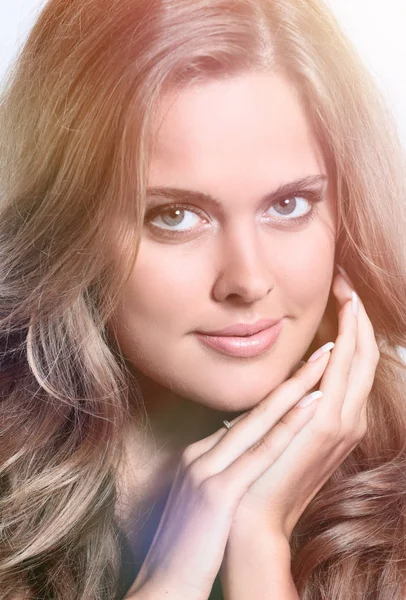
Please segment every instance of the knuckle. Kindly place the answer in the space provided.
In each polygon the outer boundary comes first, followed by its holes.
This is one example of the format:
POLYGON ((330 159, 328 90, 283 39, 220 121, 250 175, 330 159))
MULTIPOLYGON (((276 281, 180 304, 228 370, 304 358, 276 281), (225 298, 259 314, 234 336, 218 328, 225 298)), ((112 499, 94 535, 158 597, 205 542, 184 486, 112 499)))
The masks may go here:
POLYGON ((346 445, 350 444, 357 441, 358 435, 358 426, 357 426, 352 423, 348 423, 350 424, 343 424, 341 431, 341 437, 342 437, 341 441, 346 445))
POLYGON ((226 485, 222 482, 220 477, 216 476, 207 478, 203 481, 199 487, 199 490, 204 503, 210 505, 219 504, 219 500, 224 501, 227 495, 228 489, 226 485))
POLYGON ((340 437, 341 431, 339 425, 331 420, 324 419, 323 421, 316 420, 311 424, 314 433, 320 440, 325 441, 332 440, 336 440, 340 437))
POLYGON ((367 425, 364 418, 357 423, 353 423, 344 424, 341 429, 341 433, 342 441, 346 443, 353 443, 353 447, 357 446, 364 437, 367 431, 367 425))
POLYGON ((347 335, 348 334, 343 332, 345 331, 339 331, 336 338, 336 346, 341 345, 345 342, 347 335))
POLYGON ((360 421, 357 428, 357 434, 356 436, 358 441, 360 441, 366 436, 368 429, 367 419, 363 417, 360 421))
POLYGON ((356 441, 359 443, 360 442, 365 438, 367 431, 367 427, 363 425, 358 428, 358 429, 356 437, 356 441))
POLYGON ((263 400, 262 400, 258 403, 251 409, 250 413, 256 416, 260 416, 262 415, 266 412, 267 408, 267 404, 265 399, 263 400))
POLYGON ((209 477, 206 466, 199 459, 192 463, 185 472, 185 478, 189 487, 193 489, 198 489, 202 487, 205 483, 209 477))
POLYGON ((187 470, 197 458, 197 454, 196 449, 193 444, 188 446, 187 446, 182 453, 180 459, 179 463, 182 470, 187 470))
POLYGON ((256 442, 249 450, 251 454, 270 452, 269 451, 272 445, 272 443, 269 437, 265 436, 256 442))

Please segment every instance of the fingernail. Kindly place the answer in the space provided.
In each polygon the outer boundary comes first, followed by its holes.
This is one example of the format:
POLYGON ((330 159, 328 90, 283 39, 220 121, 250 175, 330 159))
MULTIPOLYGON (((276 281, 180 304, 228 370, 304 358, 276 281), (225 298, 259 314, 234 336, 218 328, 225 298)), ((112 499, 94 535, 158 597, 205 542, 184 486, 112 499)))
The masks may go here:
POLYGON ((352 291, 352 309, 355 316, 357 317, 359 312, 359 301, 358 296, 355 291, 352 291))
POLYGON ((327 352, 328 352, 333 348, 335 344, 332 342, 328 342, 328 343, 324 345, 316 351, 311 355, 307 362, 312 362, 316 360, 322 355, 327 352))
POLYGON ((296 406, 300 407, 304 407, 308 406, 313 402, 323 396, 323 392, 319 391, 314 391, 308 395, 298 402, 296 406))

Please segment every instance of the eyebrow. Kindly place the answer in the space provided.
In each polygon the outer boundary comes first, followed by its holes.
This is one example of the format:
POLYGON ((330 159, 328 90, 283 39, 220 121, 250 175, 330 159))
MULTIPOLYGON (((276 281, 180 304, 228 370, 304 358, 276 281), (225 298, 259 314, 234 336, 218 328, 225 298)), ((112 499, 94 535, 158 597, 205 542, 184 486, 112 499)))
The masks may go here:
MULTIPOLYGON (((179 202, 188 202, 195 201, 203 203, 221 211, 223 210, 223 205, 221 201, 213 196, 203 192, 173 187, 159 186, 147 187, 147 196, 164 196, 169 199, 179 202)), ((328 178, 326 175, 316 175, 306 177, 280 185, 277 189, 261 198, 261 203, 271 202, 283 196, 288 196, 306 188, 315 188, 327 182, 328 178)))

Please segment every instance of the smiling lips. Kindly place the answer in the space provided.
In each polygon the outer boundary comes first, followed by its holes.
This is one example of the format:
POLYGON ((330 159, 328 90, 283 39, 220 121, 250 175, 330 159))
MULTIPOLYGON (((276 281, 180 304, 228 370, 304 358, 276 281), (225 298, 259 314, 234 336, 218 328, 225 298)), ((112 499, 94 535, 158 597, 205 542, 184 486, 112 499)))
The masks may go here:
POLYGON ((267 351, 276 342, 283 325, 283 319, 277 320, 264 319, 252 325, 240 324, 229 327, 213 332, 195 332, 195 335, 205 344, 224 354, 231 356, 247 358, 257 356, 267 351))

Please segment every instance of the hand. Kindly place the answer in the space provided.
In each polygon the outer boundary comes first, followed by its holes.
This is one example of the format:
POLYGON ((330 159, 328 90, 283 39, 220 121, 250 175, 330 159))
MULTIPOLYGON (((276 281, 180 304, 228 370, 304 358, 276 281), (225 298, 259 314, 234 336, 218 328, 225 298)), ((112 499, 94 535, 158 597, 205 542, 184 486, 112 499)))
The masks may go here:
POLYGON ((129 594, 139 594, 143 599, 164 597, 169 599, 207 600, 215 578, 220 569, 235 514, 241 500, 252 485, 279 457, 295 436, 311 418, 315 409, 315 404, 297 410, 298 416, 289 427, 279 420, 313 388, 320 379, 328 362, 329 352, 314 362, 307 363, 289 379, 276 388, 255 409, 236 418, 230 431, 222 428, 210 436, 187 447, 181 458, 161 520, 147 556, 129 594))
MULTIPOLYGON (((295 525, 308 504, 332 474, 365 435, 367 426, 367 400, 373 384, 379 353, 371 323, 360 300, 358 319, 351 310, 351 293, 353 289, 341 274, 335 278, 332 289, 340 309, 338 336, 328 365, 319 386, 324 395, 317 403, 314 414, 305 427, 296 435, 283 453, 249 489, 242 500, 235 514, 231 536, 243 537, 243 533, 265 527, 274 537, 285 536, 288 540, 295 525)), ((288 435, 297 420, 301 420, 300 409, 295 407, 282 420, 288 435)), ((264 452, 272 452, 272 433, 262 441, 264 452)))

